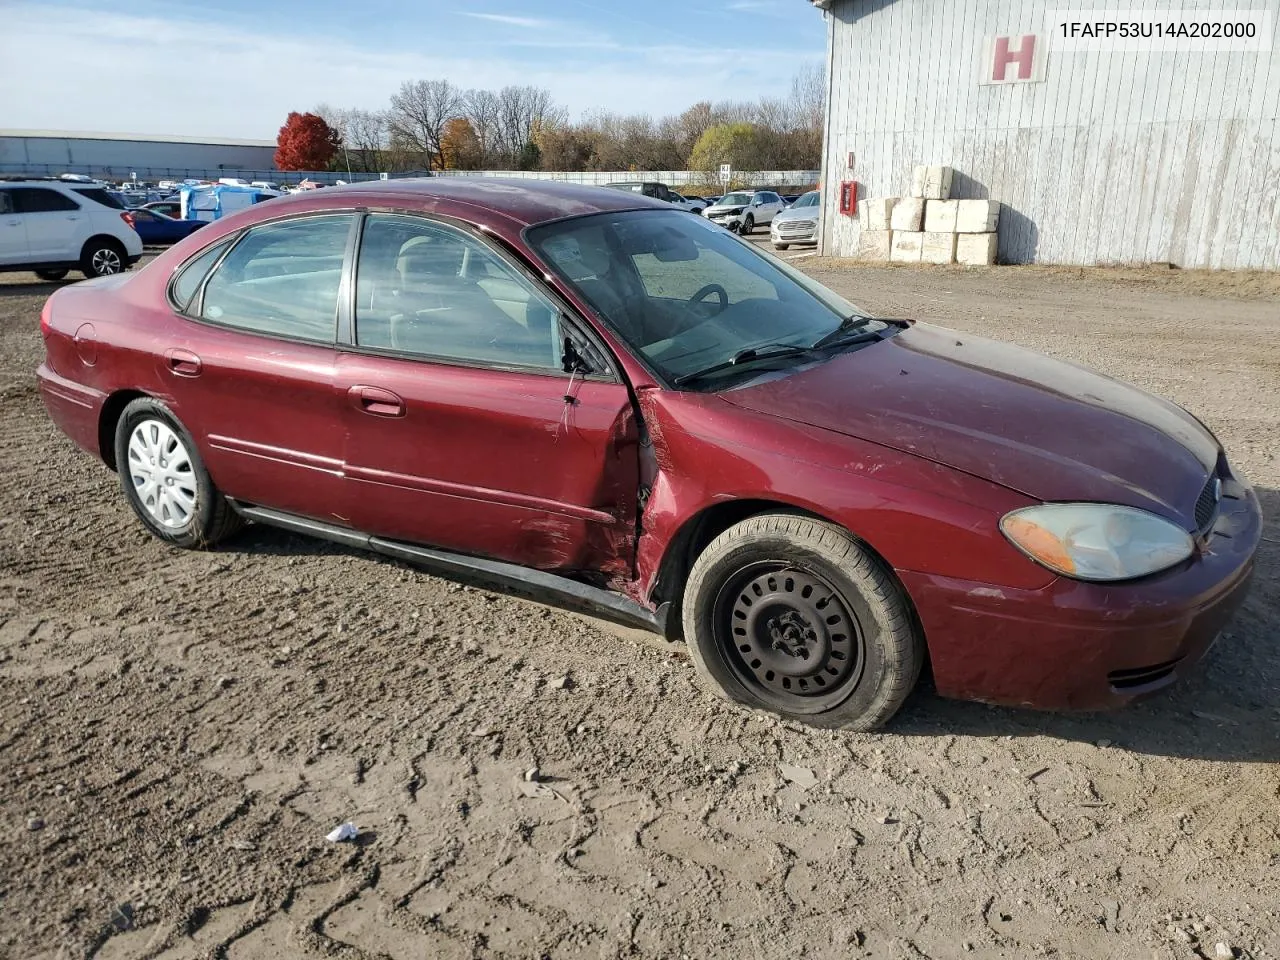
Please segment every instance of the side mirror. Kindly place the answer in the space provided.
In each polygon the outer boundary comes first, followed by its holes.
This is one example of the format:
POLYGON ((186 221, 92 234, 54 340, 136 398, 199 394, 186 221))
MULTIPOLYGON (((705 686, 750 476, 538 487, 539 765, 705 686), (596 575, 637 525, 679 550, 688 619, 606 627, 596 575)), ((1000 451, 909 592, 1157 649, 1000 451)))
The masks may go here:
POLYGON ((562 361, 562 370, 567 373, 588 374, 592 372, 590 365, 580 353, 570 337, 565 336, 563 340, 562 361))

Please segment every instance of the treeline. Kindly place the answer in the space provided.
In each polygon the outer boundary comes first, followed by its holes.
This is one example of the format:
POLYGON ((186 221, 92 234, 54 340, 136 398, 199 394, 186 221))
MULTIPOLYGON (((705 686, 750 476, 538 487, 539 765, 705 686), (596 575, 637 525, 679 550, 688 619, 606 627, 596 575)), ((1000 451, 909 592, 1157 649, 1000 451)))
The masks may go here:
POLYGON ((341 144, 332 161, 332 169, 366 172, 455 169, 466 170, 493 169, 566 171, 621 170, 693 170, 711 176, 723 162, 739 170, 819 168, 825 94, 823 72, 817 66, 795 75, 788 96, 748 102, 699 102, 677 115, 660 117, 593 111, 574 123, 544 88, 511 85, 496 91, 462 89, 445 80, 406 81, 382 112, 320 105, 315 111, 336 131, 341 144))

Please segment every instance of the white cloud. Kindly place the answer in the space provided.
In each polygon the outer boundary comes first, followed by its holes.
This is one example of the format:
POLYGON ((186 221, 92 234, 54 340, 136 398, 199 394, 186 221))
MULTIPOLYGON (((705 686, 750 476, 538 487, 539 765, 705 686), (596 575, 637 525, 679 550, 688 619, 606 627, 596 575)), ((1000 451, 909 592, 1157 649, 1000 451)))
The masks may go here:
POLYGON ((551 26, 551 21, 542 19, 503 14, 461 12, 462 16, 499 23, 507 25, 533 29, 541 29, 551 26))
POLYGON ((544 86, 575 114, 598 107, 617 112, 674 113, 701 99, 740 99, 786 92, 792 75, 806 60, 820 60, 821 50, 729 49, 708 45, 624 45, 605 34, 565 30, 563 36, 526 38, 504 44, 490 37, 470 43, 452 40, 425 46, 410 38, 401 46, 366 47, 345 39, 306 33, 306 25, 294 25, 286 32, 261 30, 257 23, 223 19, 145 15, 12 3, 6 7, 4 36, 0 40, 0 126, 273 139, 289 110, 307 110, 321 103, 347 107, 382 108, 404 80, 445 77, 462 86, 495 88, 512 83, 544 86))

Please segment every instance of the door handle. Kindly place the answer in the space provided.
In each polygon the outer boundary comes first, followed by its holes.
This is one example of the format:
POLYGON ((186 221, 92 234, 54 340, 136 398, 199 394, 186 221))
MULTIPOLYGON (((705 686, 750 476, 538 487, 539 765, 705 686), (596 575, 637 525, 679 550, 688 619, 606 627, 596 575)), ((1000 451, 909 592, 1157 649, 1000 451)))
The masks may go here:
POLYGON ((186 350, 174 348, 165 352, 167 366, 170 372, 177 376, 190 377, 196 377, 201 373, 202 365, 200 358, 195 354, 186 350))
POLYGON ((389 418, 398 418, 406 415, 406 407, 404 401, 396 394, 388 390, 373 386, 355 385, 348 392, 349 400, 356 409, 371 415, 389 418))

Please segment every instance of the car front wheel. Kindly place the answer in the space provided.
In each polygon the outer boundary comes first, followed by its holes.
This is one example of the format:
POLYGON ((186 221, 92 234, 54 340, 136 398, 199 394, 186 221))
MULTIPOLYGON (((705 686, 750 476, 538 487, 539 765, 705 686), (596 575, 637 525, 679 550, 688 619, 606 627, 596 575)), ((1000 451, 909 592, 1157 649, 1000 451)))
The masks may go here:
POLYGON ((754 227, 754 219, 752 215, 748 214, 742 222, 740 229, 740 234, 745 236, 750 235, 754 227))
POLYGON ((888 571, 845 530, 824 521, 800 515, 764 514, 743 521, 718 536, 695 561, 686 589, 682 613, 684 633, 698 673, 719 695, 734 702, 819 727, 871 730, 885 723, 899 708, 917 682, 924 656, 924 645, 901 589, 888 571))
POLYGON ((148 529, 158 538, 185 548, 205 548, 215 544, 237 530, 241 524, 240 517, 215 487, 188 432, 165 404, 151 398, 139 398, 127 404, 117 424, 115 439, 116 464, 125 496, 130 506, 148 529))
POLYGON ((776 250, 783 251, 789 249, 789 244, 785 243, 774 243, 773 245, 776 250))
POLYGON ((39 279, 50 282, 55 282, 63 280, 69 271, 65 269, 52 269, 50 270, 35 270, 36 275, 39 279))

